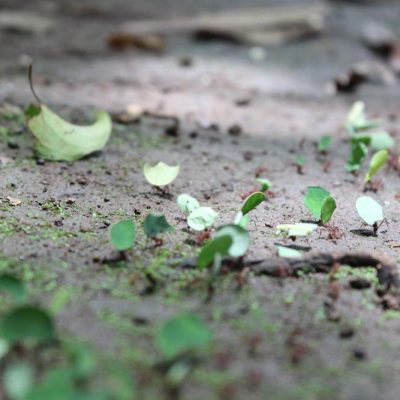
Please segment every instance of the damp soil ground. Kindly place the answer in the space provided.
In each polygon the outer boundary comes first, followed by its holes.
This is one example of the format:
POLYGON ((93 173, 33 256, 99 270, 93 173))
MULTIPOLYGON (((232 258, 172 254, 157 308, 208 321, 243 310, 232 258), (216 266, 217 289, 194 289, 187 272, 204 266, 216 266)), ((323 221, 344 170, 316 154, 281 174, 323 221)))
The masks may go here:
POLYGON ((107 48, 106 39, 124 20, 185 15, 209 10, 260 6, 273 1, 252 1, 190 2, 56 1, 0 1, 4 8, 38 12, 55 20, 55 29, 44 35, 23 35, 14 32, 2 33, 0 52, 0 102, 24 109, 33 100, 27 83, 26 58, 35 57, 35 87, 42 100, 70 121, 89 122, 96 107, 117 114, 130 105, 179 118, 178 136, 168 135, 172 120, 148 116, 126 125, 115 121, 111 140, 102 152, 73 163, 36 161, 33 154, 33 138, 19 121, 2 117, 1 125, 12 128, 1 137, 0 202, 0 269, 19 274, 28 284, 31 301, 45 307, 62 287, 72 295, 55 319, 60 335, 79 337, 99 352, 124 362, 135 377, 138 400, 167 398, 162 376, 151 367, 161 358, 152 338, 156 326, 170 316, 185 311, 198 313, 214 331, 212 347, 182 386, 181 399, 357 400, 398 399, 400 388, 400 312, 383 310, 376 292, 376 271, 340 269, 335 278, 336 318, 328 318, 325 308, 333 289, 328 275, 314 274, 287 279, 226 272, 216 280, 214 297, 207 302, 207 273, 172 265, 170 261, 197 255, 196 235, 187 230, 186 220, 175 204, 178 193, 190 193, 219 212, 218 224, 229 223, 240 208, 244 194, 256 189, 255 176, 260 171, 274 183, 267 200, 252 215, 249 228, 253 244, 245 260, 266 259, 276 256, 276 243, 291 244, 290 240, 275 236, 275 225, 311 219, 302 202, 306 187, 314 184, 326 187, 337 200, 338 208, 332 221, 338 235, 332 240, 329 229, 320 226, 310 237, 294 242, 312 252, 344 253, 371 252, 398 260, 400 244, 399 173, 390 168, 380 174, 381 186, 373 195, 384 207, 387 224, 382 225, 377 236, 356 235, 362 226, 353 204, 363 192, 363 173, 357 177, 344 171, 349 146, 343 124, 350 105, 359 98, 367 103, 369 115, 379 118, 399 143, 400 98, 398 85, 362 84, 354 94, 332 95, 327 92, 327 83, 359 61, 377 59, 358 39, 363 21, 376 19, 396 29, 400 7, 393 2, 376 5, 353 5, 339 2, 333 4, 325 32, 319 38, 267 48, 265 59, 257 62, 249 58, 250 45, 196 42, 188 35, 170 37, 161 55, 138 50, 116 51, 107 48), (109 241, 109 225, 119 220, 133 217, 139 226, 148 213, 164 213, 176 230, 166 235, 162 246, 156 247, 141 234, 127 261, 109 262, 115 255, 109 241), (181 173, 166 194, 160 194, 145 181, 141 170, 144 162, 181 163, 181 173), (333 143, 327 154, 318 154, 316 144, 322 135, 332 135, 333 143), (371 281, 371 287, 361 291, 351 288, 350 282, 358 277, 371 281), (300 174, 294 162, 300 153, 306 158, 300 174), (11 206, 6 197, 21 199, 21 205, 11 206), (150 273, 156 280, 155 286, 146 277, 150 273))

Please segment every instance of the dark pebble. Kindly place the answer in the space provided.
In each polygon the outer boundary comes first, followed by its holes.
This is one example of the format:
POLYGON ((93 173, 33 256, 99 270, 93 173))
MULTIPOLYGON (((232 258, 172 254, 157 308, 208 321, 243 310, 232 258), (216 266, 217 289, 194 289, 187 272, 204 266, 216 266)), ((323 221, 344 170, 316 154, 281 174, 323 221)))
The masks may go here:
POLYGON ((353 349, 352 353, 353 353, 354 358, 358 360, 364 360, 368 357, 367 356, 366 352, 362 349, 356 348, 357 349, 353 349))
POLYGON ((19 147, 18 143, 17 143, 13 141, 8 141, 7 144, 10 149, 19 149, 19 147))
POLYGON ((238 136, 242 134, 242 129, 240 125, 236 124, 235 124, 228 128, 228 133, 233 136, 238 136))
POLYGON ((345 339, 349 339, 354 336, 355 332, 353 328, 349 327, 346 327, 342 328, 339 334, 340 338, 345 339))
POLYGON ((354 289, 362 290, 367 289, 371 287, 371 282, 368 280, 364 278, 355 278, 351 280, 350 281, 350 287, 354 289))

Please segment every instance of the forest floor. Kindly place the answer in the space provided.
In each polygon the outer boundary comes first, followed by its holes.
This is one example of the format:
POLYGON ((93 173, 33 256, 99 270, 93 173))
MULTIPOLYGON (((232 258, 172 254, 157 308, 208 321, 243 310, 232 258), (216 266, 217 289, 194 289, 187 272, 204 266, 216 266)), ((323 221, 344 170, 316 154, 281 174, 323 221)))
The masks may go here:
MULTIPOLYGON (((60 336, 78 338, 88 343, 99 360, 97 368, 100 377, 114 363, 134 378, 137 400, 177 398, 178 393, 165 390, 165 378, 153 366, 162 358, 154 342, 154 329, 168 317, 188 310, 199 315, 213 331, 212 345, 178 391, 182 399, 354 400, 399 399, 400 386, 400 311, 385 309, 377 292, 377 274, 373 268, 354 269, 343 267, 334 274, 306 274, 296 278, 259 277, 250 270, 240 273, 227 271, 216 279, 214 296, 207 301, 207 272, 171 265, 171 260, 197 256, 196 234, 188 230, 184 216, 176 204, 176 195, 187 192, 219 212, 218 225, 231 222, 242 204, 244 194, 257 188, 255 177, 260 172, 274 183, 266 202, 252 212, 249 228, 252 244, 245 261, 276 258, 276 243, 291 244, 291 240, 276 236, 275 225, 311 220, 303 201, 307 186, 322 185, 335 197, 338 207, 330 224, 336 229, 320 226, 312 235, 294 242, 311 253, 343 254, 371 253, 397 261, 399 257, 400 185, 398 168, 388 168, 380 173, 377 193, 367 193, 382 203, 387 223, 382 225, 376 237, 356 234, 361 225, 354 201, 363 194, 365 167, 358 176, 344 171, 349 152, 348 134, 344 128, 347 113, 356 99, 366 102, 368 116, 379 118, 398 144, 392 153, 398 153, 400 140, 400 87, 386 60, 376 55, 360 39, 365 22, 378 21, 399 34, 400 6, 394 2, 360 5, 332 2, 323 32, 316 37, 258 49, 252 44, 218 41, 195 41, 189 33, 168 36, 162 53, 130 48, 120 51, 107 47, 107 39, 126 20, 175 17, 208 11, 265 6, 273 1, 172 2, 91 1, 0 1, 2 9, 35 12, 54 24, 47 33, 0 31, 0 124, 8 129, 0 130, 0 270, 20 277, 28 285, 30 302, 48 308, 61 298, 67 299, 54 318, 60 336), (34 86, 44 102, 70 121, 91 122, 95 108, 107 109, 115 118, 112 137, 103 152, 73 163, 36 161, 32 150, 34 140, 21 121, 20 111, 33 101, 27 79, 27 63, 34 58, 34 86), (164 236, 163 246, 155 247, 141 233, 128 261, 113 262, 108 226, 124 218, 134 218, 139 226, 148 213, 164 214, 176 230, 164 236), (169 189, 169 195, 161 195, 143 179, 143 163, 161 161, 181 164, 181 173, 169 189), (346 93, 331 93, 332 81, 361 61, 380 65, 372 78, 346 93), (124 124, 117 116, 128 109, 144 109, 148 114, 124 124), (327 154, 319 154, 316 145, 324 134, 334 138, 327 154), (353 289, 360 277, 372 284, 363 290, 353 289), (301 172, 295 164, 299 154, 306 159, 301 172), (159 118, 160 113, 174 118, 159 118)), ((39 376, 58 362, 54 360, 40 367, 39 376)), ((2 360, 0 372, 8 367, 2 360)))

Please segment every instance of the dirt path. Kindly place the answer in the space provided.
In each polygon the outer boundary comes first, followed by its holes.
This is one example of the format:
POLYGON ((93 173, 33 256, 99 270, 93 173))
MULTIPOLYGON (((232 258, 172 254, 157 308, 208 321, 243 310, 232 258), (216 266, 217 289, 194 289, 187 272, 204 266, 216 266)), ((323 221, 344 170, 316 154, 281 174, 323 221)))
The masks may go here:
MULTIPOLYGON (((265 59, 256 61, 249 56, 252 45, 194 42, 189 36, 171 36, 162 55, 136 50, 117 52, 105 46, 107 36, 126 19, 183 15, 217 8, 213 2, 198 2, 196 10, 175 2, 149 2, 132 6, 129 1, 105 2, 48 2, 32 1, 25 7, 55 20, 52 33, 37 36, 3 32, 0 53, 0 101, 23 108, 33 100, 26 79, 26 62, 35 57, 35 86, 42 99, 67 118, 87 122, 96 106, 116 114, 131 105, 180 118, 179 136, 166 135, 171 121, 147 116, 129 124, 115 123, 112 138, 103 153, 74 163, 37 162, 32 155, 33 140, 15 113, 12 119, 1 116, 0 125, 12 128, 1 136, 0 149, 0 239, 0 269, 20 276, 28 285, 31 302, 47 306, 61 289, 70 294, 68 302, 56 316, 57 326, 64 337, 79 337, 92 345, 100 360, 116 360, 135 376, 137 399, 161 399, 167 397, 161 374, 151 368, 160 358, 152 337, 156 326, 166 318, 184 310, 198 313, 214 331, 212 349, 194 370, 181 389, 182 399, 270 399, 274 400, 373 399, 398 400, 400 312, 394 310, 384 311, 376 291, 376 271, 340 269, 333 283, 325 273, 285 279, 227 272, 216 281, 214 298, 206 304, 207 281, 203 272, 170 265, 170 260, 196 256, 198 249, 175 202, 177 194, 190 193, 220 213, 218 224, 229 223, 242 203, 242 195, 254 189, 256 172, 261 169, 273 183, 272 194, 255 213, 249 228, 252 244, 246 260, 270 259, 276 255, 275 243, 290 244, 290 240, 275 236, 275 225, 311 219, 302 202, 307 185, 324 185, 335 197, 339 205, 332 221, 340 234, 332 240, 327 229, 321 227, 307 239, 298 239, 295 243, 314 252, 351 253, 369 251, 395 260, 399 259, 399 172, 389 168, 380 175, 383 185, 373 197, 383 204, 388 224, 383 224, 377 238, 353 234, 361 225, 353 204, 363 191, 363 174, 355 177, 344 170, 349 148, 343 124, 350 105, 359 98, 367 103, 369 115, 383 119, 384 125, 399 144, 399 85, 363 83, 354 94, 331 95, 326 85, 358 61, 380 60, 359 41, 362 23, 372 18, 396 29, 400 7, 392 2, 379 6, 334 5, 322 37, 266 48, 265 59), (164 213, 176 232, 166 235, 163 247, 155 248, 141 235, 129 261, 116 263, 102 262, 113 255, 108 236, 109 225, 125 217, 133 217, 139 224, 149 212, 164 213), (166 197, 157 193, 145 181, 141 169, 145 161, 179 162, 183 169, 166 197), (333 144, 326 155, 317 154, 316 144, 322 135, 333 135, 333 144), (354 290, 349 283, 357 278, 371 281, 371 288, 354 290), (307 159, 303 173, 298 175, 295 160, 300 153, 307 159), (21 200, 21 204, 13 207, 7 200, 8 196, 21 200), (231 134, 233 125, 240 126, 240 135, 231 134), (155 288, 146 277, 149 273, 156 279, 155 288)), ((265 1, 235 1, 235 7, 265 6, 265 1)), ((6 9, 21 9, 20 2, 0 2, 6 9)), ((100 361, 99 376, 107 374, 100 361)))

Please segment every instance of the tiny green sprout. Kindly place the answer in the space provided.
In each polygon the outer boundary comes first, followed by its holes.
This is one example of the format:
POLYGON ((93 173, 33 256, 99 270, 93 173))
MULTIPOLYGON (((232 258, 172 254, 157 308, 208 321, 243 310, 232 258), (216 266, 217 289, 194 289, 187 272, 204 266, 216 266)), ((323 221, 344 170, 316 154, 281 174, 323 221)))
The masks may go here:
POLYGON ((270 189, 272 185, 271 181, 265 178, 257 178, 256 181, 261 184, 260 192, 264 192, 270 189))
POLYGON ((332 136, 328 135, 325 135, 321 137, 318 144, 318 151, 322 153, 324 153, 327 151, 331 144, 332 140, 332 136))
POLYGON ((358 198, 356 202, 356 209, 358 214, 363 221, 368 225, 372 226, 375 234, 376 234, 379 227, 377 222, 383 221, 384 218, 382 206, 372 198, 368 196, 363 196, 358 198))
POLYGON ((300 258, 302 257, 302 253, 301 252, 297 250, 286 246, 280 245, 276 245, 277 250, 278 252, 278 256, 284 258, 300 258))
POLYGON ((353 135, 361 131, 362 131, 377 127, 381 125, 381 121, 377 120, 368 120, 365 113, 365 104, 359 100, 358 102, 354 103, 347 117, 346 128, 349 134, 353 135))
POLYGON ((322 222, 322 224, 326 224, 331 218, 336 208, 336 202, 329 192, 323 188, 318 186, 312 186, 307 188, 307 192, 304 200, 304 204, 311 213, 317 220, 322 222))
POLYGON ((213 210, 212 208, 208 207, 198 207, 193 210, 189 215, 187 221, 189 227, 197 231, 202 231, 206 229, 212 225, 218 217, 218 213, 213 210))
POLYGON ((306 159, 304 155, 300 154, 296 156, 294 164, 295 165, 297 169, 297 173, 299 174, 303 174, 303 168, 306 162, 306 159))
POLYGON ((225 256, 229 255, 229 251, 233 243, 232 236, 227 235, 216 237, 208 241, 202 248, 198 257, 197 263, 199 268, 202 269, 206 268, 212 264, 216 258, 225 256))
POLYGON ((371 148, 376 151, 385 150, 387 150, 393 148, 395 144, 394 140, 390 134, 386 132, 379 132, 370 135, 371 141, 370 140, 371 148))
POLYGON ((149 214, 144 221, 143 228, 145 235, 150 238, 154 238, 163 233, 174 230, 173 228, 167 221, 164 215, 158 215, 149 214))
POLYGON ((184 213, 189 214, 196 209, 200 207, 198 200, 191 196, 187 194, 180 194, 177 199, 177 203, 179 207, 184 213))
POLYGON ((110 231, 111 241, 116 250, 122 252, 127 250, 132 247, 135 241, 136 237, 136 226, 134 221, 130 220, 124 220, 116 223, 112 225, 110 231))
POLYGON ((232 243, 228 251, 228 255, 232 257, 243 257, 246 253, 250 246, 250 236, 247 230, 242 227, 238 225, 232 224, 228 224, 230 225, 225 225, 219 228, 214 236, 217 237, 228 236, 232 238, 232 243))
POLYGON ((284 224, 278 225, 276 226, 277 232, 277 234, 285 233, 288 237, 294 237, 292 238, 299 237, 307 236, 310 234, 317 228, 317 224, 305 223, 299 223, 295 224, 284 224))
POLYGON ((372 156, 370 163, 368 171, 365 178, 365 183, 368 183, 372 178, 386 163, 388 159, 389 155, 388 151, 386 150, 382 150, 377 152, 372 156))
POLYGON ((147 163, 144 165, 143 172, 146 179, 151 185, 158 187, 163 187, 168 185, 172 183, 177 177, 180 171, 180 166, 178 165, 174 166, 170 166, 162 162, 160 162, 154 166, 147 163))
POLYGON ((245 215, 247 214, 254 209, 259 205, 266 200, 265 194, 261 192, 255 192, 248 196, 244 202, 241 210, 244 216, 245 215))
POLYGON ((156 344, 166 359, 173 359, 188 352, 203 350, 209 346, 212 338, 212 333, 208 326, 196 315, 189 313, 185 313, 173 317, 164 322, 157 330, 155 337, 156 344))

